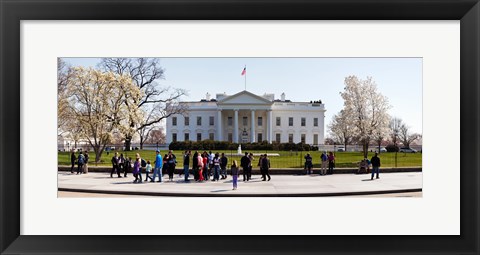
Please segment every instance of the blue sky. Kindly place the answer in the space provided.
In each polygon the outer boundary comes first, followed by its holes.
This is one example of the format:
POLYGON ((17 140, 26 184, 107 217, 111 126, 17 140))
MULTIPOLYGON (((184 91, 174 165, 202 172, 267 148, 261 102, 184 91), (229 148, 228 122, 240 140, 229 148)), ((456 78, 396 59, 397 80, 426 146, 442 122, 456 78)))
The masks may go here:
MULTIPOLYGON (((400 118, 410 127, 413 132, 422 133, 422 58, 417 58, 160 58, 160 64, 165 70, 165 79, 158 81, 160 85, 186 89, 189 94, 184 100, 189 101, 196 101, 204 98, 207 91, 214 97, 216 93, 234 94, 245 89, 244 78, 241 73, 245 65, 247 66, 247 90, 255 94, 274 93, 277 99, 284 92, 287 98, 293 101, 306 102, 321 99, 327 109, 325 123, 329 124, 333 115, 338 113, 343 107, 343 101, 339 93, 343 90, 345 76, 354 75, 362 79, 371 76, 376 82, 379 92, 387 97, 391 106, 389 114, 400 118)), ((63 58, 67 62, 74 66, 94 66, 101 60, 97 58, 63 58)))

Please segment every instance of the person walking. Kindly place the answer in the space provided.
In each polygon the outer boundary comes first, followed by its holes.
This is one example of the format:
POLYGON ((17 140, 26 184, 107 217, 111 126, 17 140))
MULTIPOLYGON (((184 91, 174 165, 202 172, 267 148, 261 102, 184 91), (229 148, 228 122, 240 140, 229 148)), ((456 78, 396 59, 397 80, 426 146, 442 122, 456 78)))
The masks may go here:
POLYGON ((245 155, 241 158, 241 162, 240 163, 243 170, 243 180, 244 182, 249 180, 248 175, 248 170, 250 162, 250 160, 248 156, 248 152, 245 152, 245 155))
POLYGON ((158 182, 162 182, 162 171, 163 161, 159 150, 156 150, 156 157, 154 163, 155 164, 153 177, 151 181, 151 182, 155 182, 156 177, 158 174, 159 180, 158 182))
POLYGON ((199 178, 198 173, 199 172, 198 165, 198 151, 195 151, 195 152, 192 157, 192 167, 194 175, 194 180, 197 181, 198 181, 199 178))
POLYGON ((215 156, 215 154, 211 151, 209 151, 208 155, 209 171, 209 176, 211 176, 215 173, 213 173, 214 169, 214 165, 213 160, 215 156))
POLYGON ((306 173, 307 175, 312 174, 313 163, 312 162, 312 158, 308 152, 307 155, 303 158, 305 158, 304 168, 306 171, 306 173))
POLYGON ((86 151, 84 157, 85 157, 83 169, 83 173, 86 174, 88 173, 88 166, 89 156, 88 151, 86 151))
POLYGON ((233 160, 233 163, 231 167, 231 171, 233 187, 233 190, 236 190, 237 188, 237 183, 239 171, 239 169, 237 165, 237 161, 235 160, 233 160))
POLYGON ((183 160, 183 164, 184 168, 183 167, 184 178, 185 182, 188 182, 189 172, 189 167, 190 161, 191 151, 185 151, 185 152, 183 160))
POLYGON ((197 163, 198 173, 198 177, 197 181, 201 182, 202 181, 204 180, 203 171, 204 167, 204 163, 203 158, 201 155, 202 154, 196 153, 198 154, 197 157, 197 163))
POLYGON ((82 174, 83 172, 83 167, 85 160, 85 158, 82 152, 80 152, 80 153, 77 160, 77 173, 75 174, 79 175, 77 174, 82 174))
POLYGON ((371 158, 372 170, 371 176, 371 180, 373 180, 374 176, 375 172, 376 174, 376 179, 379 179, 379 169, 381 165, 380 158, 379 158, 377 153, 375 153, 375 155, 371 158))
POLYGON ((335 157, 333 153, 334 152, 329 152, 328 161, 328 174, 333 174, 333 172, 335 165, 335 157))
POLYGON ((213 160, 214 174, 212 182, 213 181, 217 181, 219 180, 220 170, 220 158, 218 153, 216 153, 213 160))
POLYGON ((75 166, 76 162, 76 159, 78 158, 76 158, 74 150, 72 148, 71 158, 70 156, 71 160, 71 172, 73 175, 75 166))
POLYGON ((173 181, 174 172, 176 167, 176 159, 174 155, 170 150, 168 156, 167 162, 168 160, 168 170, 169 180, 172 181, 173 181))
POLYGON ((127 157, 125 158, 124 169, 124 177, 127 177, 127 172, 131 171, 133 168, 132 162, 133 164, 131 157, 127 157))
POLYGON ((123 154, 122 152, 118 158, 118 172, 120 175, 123 171, 124 173, 125 163, 125 159, 123 155, 123 154))
POLYGON ((209 169, 208 160, 208 154, 209 153, 205 152, 204 151, 202 159, 203 165, 203 176, 205 181, 207 181, 209 180, 209 176, 208 167, 209 169))
POLYGON ((265 175, 262 165, 262 161, 264 156, 261 154, 259 158, 259 160, 257 166, 259 167, 260 173, 262 177, 262 179, 263 179, 265 175))
POLYGON ((220 179, 226 179, 227 177, 227 170, 226 170, 228 162, 228 158, 226 157, 224 153, 221 154, 220 163, 221 172, 222 178, 220 179))
POLYGON ((168 154, 165 154, 163 158, 162 174, 162 179, 164 174, 168 174, 168 154))
POLYGON ((112 168, 110 177, 113 178, 114 171, 115 172, 117 172, 119 178, 121 178, 120 171, 119 173, 119 168, 118 164, 119 160, 118 156, 118 152, 115 152, 115 153, 111 160, 112 164, 112 168))
POLYGON ((321 170, 320 175, 326 175, 327 173, 328 157, 325 151, 324 151, 321 156, 321 170))
POLYGON ((264 157, 263 157, 261 166, 263 171, 262 180, 262 181, 266 181, 266 177, 268 177, 268 181, 272 180, 271 179, 270 174, 269 176, 270 160, 267 155, 268 154, 264 154, 264 157))
POLYGON ((147 160, 147 163, 145 168, 146 174, 145 182, 146 181, 147 183, 148 179, 152 180, 150 181, 153 182, 153 178, 150 176, 149 175, 152 170, 152 165, 151 165, 149 160, 147 160))
POLYGON ((133 169, 133 174, 135 178, 134 183, 140 183, 142 182, 142 178, 140 172, 141 164, 141 160, 139 155, 137 152, 136 157, 136 158, 134 162, 133 169))
POLYGON ((249 153, 249 157, 248 155, 249 161, 249 166, 247 172, 247 176, 248 180, 251 180, 252 178, 252 173, 254 158, 253 153, 249 153))
POLYGON ((142 171, 146 166, 146 161, 142 158, 140 157, 139 153, 136 153, 136 157, 139 158, 140 164, 139 173, 138 171, 138 176, 140 180, 140 183, 143 182, 142 177, 142 171))

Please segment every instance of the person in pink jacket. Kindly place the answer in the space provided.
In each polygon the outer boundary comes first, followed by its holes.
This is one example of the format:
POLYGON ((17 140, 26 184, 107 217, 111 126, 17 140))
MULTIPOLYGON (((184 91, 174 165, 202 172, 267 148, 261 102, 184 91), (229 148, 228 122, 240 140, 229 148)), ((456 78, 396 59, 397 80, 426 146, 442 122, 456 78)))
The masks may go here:
POLYGON ((198 171, 199 171, 198 173, 199 177, 198 181, 202 181, 204 180, 203 173, 204 166, 203 159, 201 155, 202 154, 198 154, 197 158, 198 164, 197 162, 198 166, 198 171))

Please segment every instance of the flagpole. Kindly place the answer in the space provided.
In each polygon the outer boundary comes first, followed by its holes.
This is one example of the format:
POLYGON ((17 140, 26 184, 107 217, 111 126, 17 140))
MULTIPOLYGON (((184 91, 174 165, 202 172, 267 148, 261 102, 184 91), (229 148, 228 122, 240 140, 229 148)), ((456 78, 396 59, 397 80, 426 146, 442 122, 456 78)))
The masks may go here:
MULTIPOLYGON (((246 90, 246 84, 247 72, 245 72, 245 92, 246 90)), ((246 69, 246 64, 245 66, 245 71, 246 69)))

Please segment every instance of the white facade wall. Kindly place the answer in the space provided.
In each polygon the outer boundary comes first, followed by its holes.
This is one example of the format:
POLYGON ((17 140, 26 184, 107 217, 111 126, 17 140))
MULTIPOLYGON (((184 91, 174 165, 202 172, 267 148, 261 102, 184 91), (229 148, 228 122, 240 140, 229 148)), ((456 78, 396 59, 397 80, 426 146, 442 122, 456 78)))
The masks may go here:
MULTIPOLYGON (((257 142, 258 134, 262 134, 262 140, 276 141, 276 134, 280 134, 281 138, 281 143, 285 143, 289 141, 289 134, 293 134, 293 142, 297 143, 301 142, 301 135, 305 134, 305 143, 310 144, 314 144, 314 134, 318 135, 318 144, 324 144, 324 115, 325 109, 323 104, 315 104, 300 102, 270 102, 275 97, 271 94, 268 95, 268 99, 263 99, 246 91, 230 96, 220 94, 219 101, 197 102, 183 102, 189 106, 189 111, 184 115, 189 117, 189 126, 185 125, 185 119, 183 115, 174 115, 167 119, 166 131, 167 143, 172 143, 174 133, 177 137, 176 141, 184 141, 184 133, 189 133, 189 141, 197 141, 197 133, 202 133, 202 140, 209 139, 211 132, 215 140, 219 140, 228 141, 229 134, 235 134, 234 128, 235 118, 235 110, 238 110, 238 142, 242 142, 242 132, 245 130, 248 135, 246 138, 248 142, 254 141, 257 142), (254 111, 254 136, 252 140, 252 118, 252 111, 254 111), (269 111, 271 111, 270 130, 271 135, 269 138, 269 126, 268 119, 269 111), (281 117, 281 125, 277 127, 276 122, 277 117, 281 117), (201 126, 197 125, 197 117, 201 117, 202 121, 201 126), (221 123, 218 122, 218 111, 221 110, 221 123), (289 126, 289 118, 293 116, 293 126, 289 126), (262 117, 262 125, 258 126, 258 117, 262 117), (318 118, 318 126, 314 127, 314 118, 318 118), (305 126, 301 126, 301 118, 305 118, 305 126), (175 126, 173 124, 173 117, 177 117, 177 122, 175 126), (214 125, 210 125, 210 117, 213 117, 214 125), (246 123, 243 122, 243 116, 247 119, 246 123), (229 117, 231 117, 231 125, 229 125, 229 117), (221 126, 221 133, 217 130, 221 126)), ((235 138, 233 137, 232 141, 235 142, 235 138)))

